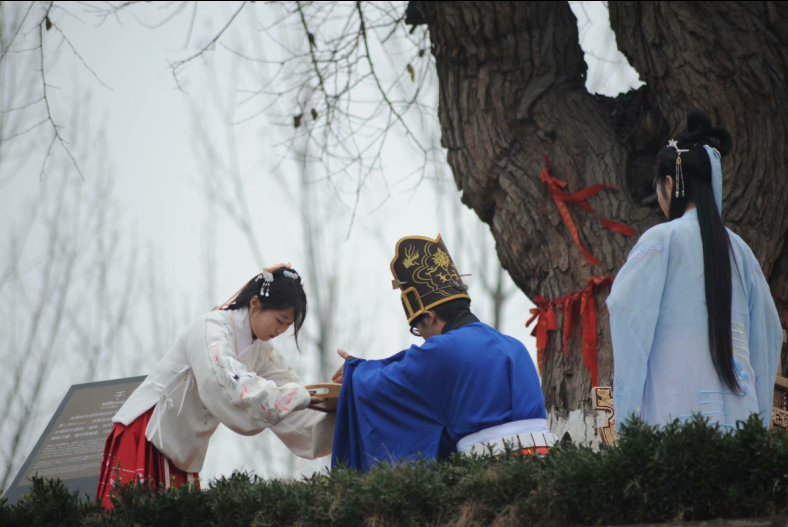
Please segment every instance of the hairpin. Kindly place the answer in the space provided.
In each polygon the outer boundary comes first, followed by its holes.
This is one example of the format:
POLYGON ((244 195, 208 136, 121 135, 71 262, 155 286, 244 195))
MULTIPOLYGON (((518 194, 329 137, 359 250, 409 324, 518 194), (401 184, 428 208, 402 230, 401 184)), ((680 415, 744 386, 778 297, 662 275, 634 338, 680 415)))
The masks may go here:
POLYGON ((681 187, 681 197, 684 197, 685 193, 685 188, 683 172, 681 164, 681 153, 685 153, 689 151, 684 149, 679 149, 677 140, 670 139, 667 146, 674 148, 677 152, 676 166, 675 183, 675 197, 678 198, 679 196, 679 187, 681 187))
POLYGON ((292 279, 295 280, 299 279, 300 277, 297 272, 288 270, 284 270, 286 271, 283 271, 284 276, 292 279))
POLYGON ((256 277, 255 282, 259 282, 261 278, 263 281, 260 291, 260 295, 263 296, 268 297, 270 292, 270 286, 274 279, 273 274, 268 271, 264 270, 261 274, 256 277))

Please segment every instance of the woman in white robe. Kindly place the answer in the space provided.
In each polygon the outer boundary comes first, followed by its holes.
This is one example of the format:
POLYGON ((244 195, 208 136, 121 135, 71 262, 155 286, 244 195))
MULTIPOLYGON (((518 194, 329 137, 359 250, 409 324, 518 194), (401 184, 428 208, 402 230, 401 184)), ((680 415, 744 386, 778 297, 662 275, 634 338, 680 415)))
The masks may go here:
POLYGON ((106 443, 97 495, 107 509, 112 507, 110 496, 114 483, 138 479, 165 486, 193 483, 203 464, 211 437, 220 423, 241 435, 254 435, 270 428, 291 451, 301 457, 312 459, 331 454, 333 439, 334 415, 305 409, 324 400, 311 396, 296 374, 270 342, 293 326, 296 340, 307 311, 307 301, 299 275, 287 265, 267 269, 247 283, 232 301, 200 317, 187 327, 113 418, 114 426, 106 443))
POLYGON ((662 425, 698 414, 728 429, 757 412, 767 427, 770 423, 773 393, 782 342, 780 321, 761 267, 748 246, 739 236, 724 227, 721 217, 722 197, 721 157, 731 152, 731 135, 723 128, 713 128, 708 115, 698 109, 688 113, 688 130, 659 153, 655 187, 661 208, 670 221, 649 229, 641 237, 617 276, 607 303, 610 315, 614 361, 614 401, 618 427, 633 415, 652 425, 662 425))

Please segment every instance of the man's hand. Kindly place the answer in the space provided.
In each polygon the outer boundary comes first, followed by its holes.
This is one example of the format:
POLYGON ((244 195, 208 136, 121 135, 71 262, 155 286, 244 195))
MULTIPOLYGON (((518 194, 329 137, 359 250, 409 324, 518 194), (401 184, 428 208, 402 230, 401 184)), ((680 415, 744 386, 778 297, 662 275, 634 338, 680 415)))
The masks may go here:
MULTIPOLYGON (((344 383, 343 382, 343 377, 344 363, 332 377, 332 382, 340 384, 344 383)), ((341 349, 338 349, 337 352, 340 357, 345 360, 349 357, 349 353, 341 349)))

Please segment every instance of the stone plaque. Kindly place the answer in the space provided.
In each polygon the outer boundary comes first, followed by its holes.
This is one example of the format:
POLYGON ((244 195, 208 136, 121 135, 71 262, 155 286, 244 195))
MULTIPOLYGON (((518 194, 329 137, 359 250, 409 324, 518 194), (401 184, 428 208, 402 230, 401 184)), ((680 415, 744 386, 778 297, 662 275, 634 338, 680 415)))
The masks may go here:
POLYGON ((5 494, 10 503, 15 503, 31 488, 33 475, 51 479, 60 478, 69 490, 78 490, 81 495, 87 494, 90 499, 94 498, 98 482, 105 441, 113 427, 112 418, 129 396, 144 380, 145 376, 74 385, 69 390, 35 446, 5 494))

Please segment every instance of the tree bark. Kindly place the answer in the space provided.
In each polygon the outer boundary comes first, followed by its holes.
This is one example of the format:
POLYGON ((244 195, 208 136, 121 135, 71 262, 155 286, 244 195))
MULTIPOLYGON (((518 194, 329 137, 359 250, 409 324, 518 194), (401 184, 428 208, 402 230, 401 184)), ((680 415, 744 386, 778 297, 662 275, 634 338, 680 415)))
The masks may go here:
MULTIPOLYGON (((567 2, 410 2, 408 21, 428 23, 438 73, 440 94, 439 105, 442 139, 462 200, 492 229, 499 259, 525 295, 554 299, 583 288, 591 276, 614 276, 641 233, 664 219, 655 201, 649 204, 655 155, 671 136, 685 127, 684 116, 691 106, 703 108, 734 135, 734 153, 723 162, 725 222, 753 248, 775 293, 788 294, 788 170, 787 166, 788 7, 774 2, 610 2, 610 17, 620 47, 647 85, 614 98, 590 95, 585 87, 586 64, 578 41, 577 22, 567 2), (606 190, 588 200, 600 215, 635 227, 637 236, 629 238, 605 229, 592 214, 568 205, 583 244, 599 261, 592 267, 577 248, 540 175, 548 156, 554 176, 567 182, 570 193, 598 183, 617 186, 620 190, 606 190)), ((547 409, 564 415, 573 410, 590 411, 590 372, 583 366, 579 335, 572 339, 567 357, 563 352, 561 330, 550 334, 542 380, 547 409)), ((612 351, 604 291, 597 294, 599 383, 612 384, 612 351)))

